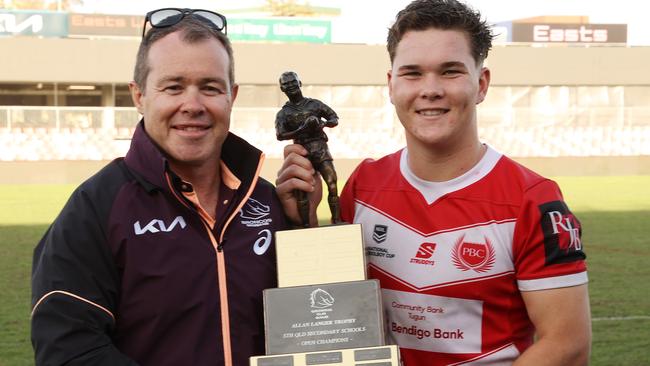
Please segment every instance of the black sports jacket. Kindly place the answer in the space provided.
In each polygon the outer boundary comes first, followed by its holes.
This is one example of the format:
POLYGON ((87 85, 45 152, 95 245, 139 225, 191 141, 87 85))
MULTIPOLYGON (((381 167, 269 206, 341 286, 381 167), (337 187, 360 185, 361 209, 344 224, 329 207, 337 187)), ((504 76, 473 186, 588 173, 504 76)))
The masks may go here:
POLYGON ((116 159, 76 189, 63 209, 35 249, 32 273, 32 341, 37 365, 248 365, 248 356, 264 354, 262 289, 277 287, 273 233, 288 227, 273 186, 258 176, 264 155, 236 135, 229 134, 222 148, 222 180, 217 221, 213 222, 194 205, 192 187, 169 170, 167 160, 147 135, 141 122, 135 132, 130 149, 125 158, 116 159))

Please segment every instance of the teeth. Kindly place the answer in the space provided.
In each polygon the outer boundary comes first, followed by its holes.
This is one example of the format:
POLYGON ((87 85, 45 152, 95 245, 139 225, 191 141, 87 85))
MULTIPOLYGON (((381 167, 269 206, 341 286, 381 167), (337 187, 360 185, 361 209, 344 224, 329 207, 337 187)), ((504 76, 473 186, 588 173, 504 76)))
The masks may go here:
POLYGON ((418 112, 420 114, 424 116, 436 116, 444 114, 445 112, 444 110, 436 109, 434 110, 422 110, 418 112))
POLYGON ((204 130, 203 129, 202 127, 181 127, 183 128, 179 128, 183 131, 192 132, 204 130))

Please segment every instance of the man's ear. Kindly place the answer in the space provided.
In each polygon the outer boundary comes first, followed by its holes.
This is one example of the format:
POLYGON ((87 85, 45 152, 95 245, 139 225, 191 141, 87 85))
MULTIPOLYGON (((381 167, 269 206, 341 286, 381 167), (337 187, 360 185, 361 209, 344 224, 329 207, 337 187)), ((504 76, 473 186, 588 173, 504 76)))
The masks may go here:
POLYGON ((489 68, 483 66, 480 71, 479 80, 479 87, 476 104, 480 104, 486 97, 490 82, 490 77, 491 77, 489 68))
POLYGON ((394 104, 393 101, 392 90, 392 86, 391 82, 392 78, 392 69, 389 69, 387 72, 387 84, 389 93, 389 97, 392 104, 394 104))
POLYGON ((128 83, 129 87, 129 88, 131 95, 132 100, 138 111, 142 116, 144 112, 144 111, 142 99, 144 95, 144 93, 136 83, 135 81, 132 81, 128 83))
POLYGON ((232 87, 231 90, 231 105, 233 104, 238 94, 238 90, 239 86, 236 82, 232 87))

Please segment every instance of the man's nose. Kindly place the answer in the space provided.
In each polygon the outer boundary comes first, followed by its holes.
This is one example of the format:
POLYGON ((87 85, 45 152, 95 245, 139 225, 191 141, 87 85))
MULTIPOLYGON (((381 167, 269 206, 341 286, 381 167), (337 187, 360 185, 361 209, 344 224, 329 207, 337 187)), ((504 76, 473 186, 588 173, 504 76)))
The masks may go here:
POLYGON ((181 112, 193 115, 202 113, 205 111, 205 107, 202 96, 198 88, 194 87, 187 88, 183 94, 183 99, 181 107, 181 112))
POLYGON ((439 78, 436 75, 428 74, 423 77, 421 87, 420 93, 420 97, 427 99, 436 99, 441 98, 444 94, 444 87, 439 78))

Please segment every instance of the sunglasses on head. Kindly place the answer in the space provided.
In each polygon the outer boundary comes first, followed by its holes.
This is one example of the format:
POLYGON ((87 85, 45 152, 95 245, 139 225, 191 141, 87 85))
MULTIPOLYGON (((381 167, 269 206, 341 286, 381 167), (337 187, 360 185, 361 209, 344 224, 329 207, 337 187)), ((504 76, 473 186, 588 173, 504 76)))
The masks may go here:
POLYGON ((146 30, 147 21, 153 28, 163 28, 175 25, 185 17, 190 15, 194 16, 198 19, 206 22, 218 30, 226 34, 226 18, 221 14, 212 11, 200 9, 195 9, 165 8, 149 11, 146 15, 143 27, 142 37, 144 38, 146 30))

